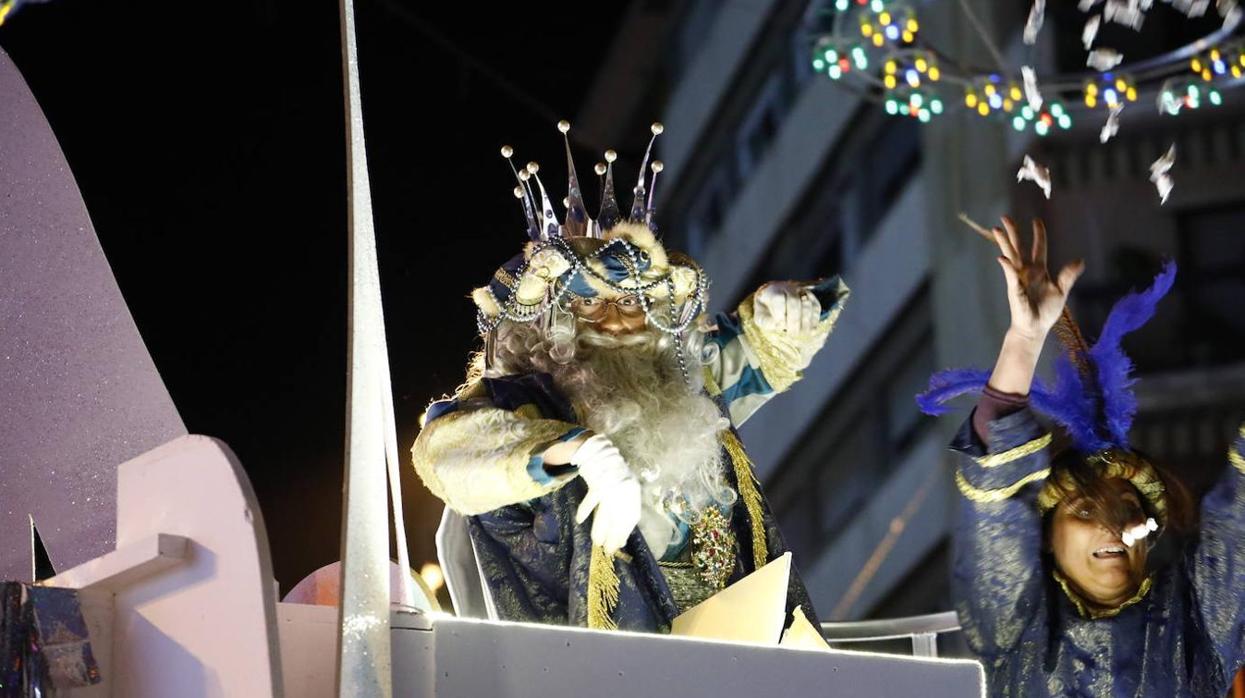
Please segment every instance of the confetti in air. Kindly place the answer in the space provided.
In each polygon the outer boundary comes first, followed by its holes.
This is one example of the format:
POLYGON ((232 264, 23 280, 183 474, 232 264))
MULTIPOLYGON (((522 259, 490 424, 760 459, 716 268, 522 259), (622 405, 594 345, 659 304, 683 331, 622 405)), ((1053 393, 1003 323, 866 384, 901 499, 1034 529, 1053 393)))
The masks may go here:
POLYGON ((1087 61, 1087 66, 1099 71, 1104 71, 1109 70, 1120 64, 1124 58, 1117 50, 1106 48, 1098 48, 1090 52, 1087 61))
POLYGON ((1171 0, 1172 6, 1190 18, 1194 18, 1199 17, 1205 14, 1210 4, 1210 0, 1171 0))
POLYGON ((1100 0, 1079 0, 1078 5, 1078 9, 1082 12, 1089 12, 1100 0))
POLYGON ((1027 154, 1024 158, 1022 166, 1017 174, 1017 182, 1028 180, 1032 181, 1041 188, 1046 198, 1049 199, 1051 194, 1051 183, 1050 174, 1048 168, 1038 164, 1027 154))
POLYGON ((1223 20, 1224 26, 1235 26, 1241 21, 1242 10, 1237 0, 1218 0, 1217 5, 1217 9, 1223 20))
POLYGON ((1136 0, 1107 0, 1103 12, 1103 18, 1109 22, 1113 22, 1127 26, 1135 31, 1139 31, 1145 18, 1144 13, 1136 0))
POLYGON ((1032 45, 1036 43, 1037 37, 1042 27, 1044 20, 1045 0, 1034 0, 1025 25, 1023 33, 1023 40, 1025 44, 1032 45))
POLYGON ((1105 144, 1111 138, 1116 135, 1119 129, 1119 117, 1125 105, 1121 103, 1109 107, 1109 113, 1106 122, 1099 133, 1100 142, 1105 144))
POLYGON ((1174 186, 1174 181, 1169 173, 1173 166, 1176 152, 1175 144, 1172 144, 1167 151, 1150 166, 1151 173, 1150 179, 1155 185, 1163 205, 1174 186))
POLYGON ((1126 546, 1131 547, 1136 543, 1143 541, 1149 534, 1158 530, 1157 522, 1152 518, 1147 518, 1146 522, 1137 525, 1123 532, 1121 539, 1126 546))
POLYGON ((1082 41, 1086 51, 1091 50, 1093 42, 1099 30, 1101 19, 1101 15, 1095 15, 1086 22, 1082 32, 1082 41))
POLYGON ((1037 84, 1036 74, 1033 68, 1029 66, 1022 66, 1021 70, 1022 74, 1024 88, 1024 92, 1028 105, 1035 111, 1040 111, 1043 101, 1042 97, 1037 84))

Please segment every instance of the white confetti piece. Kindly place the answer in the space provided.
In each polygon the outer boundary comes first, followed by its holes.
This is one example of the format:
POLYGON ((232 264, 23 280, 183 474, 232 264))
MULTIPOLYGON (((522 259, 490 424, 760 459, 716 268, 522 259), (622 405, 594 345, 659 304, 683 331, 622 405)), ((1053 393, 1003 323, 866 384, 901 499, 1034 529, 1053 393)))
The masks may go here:
POLYGON ((1173 167, 1176 154, 1176 145, 1173 143, 1166 152, 1150 165, 1151 176, 1155 176, 1169 172, 1173 167))
POLYGON ((1022 66, 1021 70, 1023 80, 1025 96, 1028 104, 1035 112, 1040 110, 1043 103, 1043 98, 1038 87, 1035 70, 1029 66, 1022 66))
POLYGON ((1082 32, 1082 40, 1085 50, 1089 51, 1092 47, 1093 42, 1099 30, 1101 19, 1101 15, 1093 15, 1086 23, 1082 32))
POLYGON ((1023 39, 1025 44, 1032 45, 1036 43, 1037 37, 1042 27, 1044 20, 1045 0, 1034 0, 1027 19, 1023 34, 1023 39))
POLYGON ((1169 173, 1174 164, 1176 149, 1175 144, 1172 144, 1167 151, 1154 162, 1150 167, 1151 174, 1150 179, 1154 183, 1159 196, 1161 205, 1165 203, 1174 186, 1174 180, 1169 173))
POLYGON ((1226 27, 1234 27, 1241 22, 1243 12, 1237 0, 1218 0, 1217 5, 1217 9, 1219 13, 1223 18, 1223 25, 1226 27))
POLYGON ((1117 50, 1106 48, 1098 48, 1090 52, 1087 61, 1087 65, 1095 70, 1102 71, 1110 70, 1122 62, 1123 56, 1117 50))
POLYGON ((1049 199, 1051 194, 1051 182, 1049 169, 1035 162, 1030 156, 1026 155, 1024 159, 1021 167, 1017 174, 1017 182, 1028 180, 1032 181, 1041 188, 1046 198, 1049 199))
POLYGON ((1097 4, 1100 0, 1079 0, 1078 5, 1078 9, 1082 12, 1089 12, 1092 7, 1097 4))
POLYGON ((1109 113, 1106 122, 1099 133, 1100 143, 1104 144, 1117 134, 1119 129, 1119 117, 1124 108, 1124 104, 1119 104, 1109 107, 1109 113))
POLYGON ((1109 22, 1113 22, 1127 26, 1136 31, 1140 30, 1145 17, 1144 13, 1135 0, 1107 0, 1103 12, 1103 19, 1109 22))

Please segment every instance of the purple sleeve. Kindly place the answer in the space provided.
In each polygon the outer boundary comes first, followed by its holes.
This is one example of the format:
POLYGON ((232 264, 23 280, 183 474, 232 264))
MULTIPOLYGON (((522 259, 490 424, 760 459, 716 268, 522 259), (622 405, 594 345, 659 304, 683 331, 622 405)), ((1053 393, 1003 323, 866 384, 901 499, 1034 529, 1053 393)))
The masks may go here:
POLYGON ((1001 392, 987 385, 984 389, 972 416, 973 430, 982 443, 988 443, 989 423, 1014 413, 1027 406, 1028 402, 1028 396, 1001 392))

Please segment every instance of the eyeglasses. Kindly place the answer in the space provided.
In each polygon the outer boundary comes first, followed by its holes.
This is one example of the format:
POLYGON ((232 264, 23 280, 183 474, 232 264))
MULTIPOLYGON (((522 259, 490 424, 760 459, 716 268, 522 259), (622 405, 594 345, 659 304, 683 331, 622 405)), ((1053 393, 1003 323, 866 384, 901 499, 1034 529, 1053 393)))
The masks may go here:
POLYGON ((606 315, 609 306, 614 306, 621 317, 628 318, 636 318, 644 315, 644 308, 639 297, 635 295, 629 295, 610 300, 598 297, 588 298, 577 298, 571 304, 571 310, 578 317, 590 322, 596 322, 602 320, 606 315))

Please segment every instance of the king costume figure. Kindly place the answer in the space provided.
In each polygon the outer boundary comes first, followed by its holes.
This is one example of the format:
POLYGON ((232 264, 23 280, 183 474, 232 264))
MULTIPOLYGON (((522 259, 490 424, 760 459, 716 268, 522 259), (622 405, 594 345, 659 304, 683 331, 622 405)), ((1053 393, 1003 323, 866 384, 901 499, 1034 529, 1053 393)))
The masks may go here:
MULTIPOLYGON (((515 197, 522 203, 529 239, 524 249, 472 294, 484 347, 469 363, 466 381, 451 398, 431 404, 411 452, 424 484, 465 520, 491 614, 499 619, 667 633, 674 617, 786 552, 786 546, 735 430, 769 399, 791 386, 824 343, 849 293, 838 278, 807 284, 780 282, 766 284, 712 324, 706 316, 708 279, 693 259, 664 249, 653 226, 652 188, 662 164, 644 155, 629 215, 624 220, 614 197, 612 150, 596 169, 603 178, 600 213, 588 218, 567 141, 569 183, 565 218, 558 220, 534 163, 516 171, 515 197)), ((786 600, 789 614, 799 605, 810 620, 817 617, 794 568, 786 600)))

